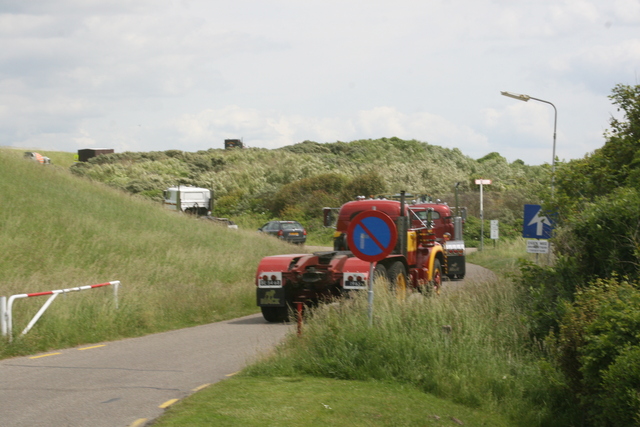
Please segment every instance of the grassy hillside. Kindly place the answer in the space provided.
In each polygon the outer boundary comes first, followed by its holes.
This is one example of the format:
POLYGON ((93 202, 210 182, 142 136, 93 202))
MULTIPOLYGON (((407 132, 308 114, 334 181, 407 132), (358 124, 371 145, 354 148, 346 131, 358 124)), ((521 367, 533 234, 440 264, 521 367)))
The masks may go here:
MULTIPOLYGON (((303 223, 314 235, 322 233, 322 206, 337 207, 356 196, 398 192, 404 190, 411 193, 426 194, 455 204, 454 187, 458 182, 460 204, 468 207, 470 216, 479 216, 478 186, 473 182, 477 177, 493 180, 492 186, 485 186, 485 219, 500 219, 502 237, 520 234, 523 203, 540 203, 540 194, 548 193, 550 175, 547 166, 529 166, 520 161, 509 163, 497 153, 491 153, 476 161, 456 149, 449 149, 417 141, 394 138, 320 144, 310 141, 273 150, 255 148, 230 150, 214 149, 192 153, 175 150, 141 153, 126 152, 102 156, 72 166, 73 173, 134 193, 159 200, 164 189, 179 183, 214 189, 216 201, 214 215, 231 218, 238 223, 253 219, 258 222, 274 219, 294 219, 303 223)), ((470 235, 469 240, 479 240, 479 225, 470 235)))
POLYGON ((467 156, 457 149, 449 149, 413 140, 408 141, 395 138, 321 144, 309 141, 273 150, 255 148, 230 150, 214 149, 192 153, 173 150, 162 152, 134 153, 128 152, 102 156, 76 166, 73 172, 137 193, 158 196, 157 191, 178 183, 196 185, 214 189, 219 198, 238 192, 255 197, 276 192, 280 187, 294 181, 334 172, 349 178, 374 172, 382 177, 386 191, 393 192, 404 190, 414 193, 428 193, 436 196, 452 192, 455 182, 461 182, 463 191, 471 189, 475 178, 481 177, 494 179, 493 187, 487 191, 507 189, 516 186, 525 186, 532 181, 543 181, 549 178, 543 167, 526 165, 521 161, 509 163, 497 153, 492 153, 477 161, 467 156))
MULTIPOLYGON (((9 346, 0 339, 0 356, 22 353, 142 334, 240 316, 255 312, 253 275, 260 259, 268 254, 295 252, 301 250, 248 230, 231 230, 162 209, 158 203, 72 175, 65 166, 41 165, 22 158, 22 152, 0 149, 0 191, 3 209, 0 226, 0 296, 46 291, 120 280, 122 284, 120 292, 120 309, 114 310, 112 290, 104 288, 70 294, 56 300, 31 332, 9 346)), ((44 297, 17 300, 14 305, 14 335, 18 334, 45 301, 44 297)))

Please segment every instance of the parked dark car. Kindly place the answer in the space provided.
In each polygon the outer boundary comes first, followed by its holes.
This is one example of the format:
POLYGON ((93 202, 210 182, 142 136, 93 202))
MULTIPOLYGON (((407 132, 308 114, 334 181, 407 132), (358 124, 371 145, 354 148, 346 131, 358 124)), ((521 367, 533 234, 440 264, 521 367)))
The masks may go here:
POLYGON ((306 237, 307 233, 304 227, 297 221, 270 221, 257 230, 277 237, 288 242, 298 244, 304 244, 306 241, 306 237))

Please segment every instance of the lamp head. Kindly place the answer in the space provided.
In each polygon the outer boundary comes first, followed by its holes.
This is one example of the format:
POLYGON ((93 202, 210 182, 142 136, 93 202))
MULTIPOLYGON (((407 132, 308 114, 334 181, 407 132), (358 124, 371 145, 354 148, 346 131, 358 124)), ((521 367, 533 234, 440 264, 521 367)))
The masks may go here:
POLYGON ((527 102, 530 98, 531 100, 530 96, 522 94, 517 94, 505 91, 501 91, 501 93, 504 97, 505 96, 523 101, 527 102))

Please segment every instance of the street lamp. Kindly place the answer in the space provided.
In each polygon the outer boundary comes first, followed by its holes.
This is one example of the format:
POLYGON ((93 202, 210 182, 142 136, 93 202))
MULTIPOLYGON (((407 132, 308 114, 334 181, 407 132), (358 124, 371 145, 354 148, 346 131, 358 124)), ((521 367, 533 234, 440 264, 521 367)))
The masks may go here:
POLYGON ((554 121, 553 144, 552 171, 551 182, 551 195, 553 198, 554 188, 555 165, 556 137, 557 115, 557 110, 554 104, 548 101, 540 99, 523 94, 518 94, 510 92, 505 91, 501 91, 501 95, 526 102, 531 99, 551 105, 554 109, 554 121))

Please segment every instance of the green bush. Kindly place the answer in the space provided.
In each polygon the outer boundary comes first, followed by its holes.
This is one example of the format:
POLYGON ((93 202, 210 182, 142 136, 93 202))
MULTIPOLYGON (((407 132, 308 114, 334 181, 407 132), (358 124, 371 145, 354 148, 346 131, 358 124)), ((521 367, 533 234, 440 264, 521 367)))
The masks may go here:
POLYGON ((640 347, 632 346, 624 349, 609 368, 602 373, 602 398, 596 402, 601 409, 602 415, 597 418, 604 425, 620 426, 627 425, 640 425, 640 347))
POLYGON ((575 302, 571 305, 567 304, 557 337, 551 336, 547 341, 555 360, 564 373, 575 395, 580 401, 591 422, 596 425, 609 426, 632 425, 638 414, 640 407, 638 397, 638 387, 640 383, 640 364, 635 365, 640 359, 640 291, 636 285, 616 277, 606 280, 598 279, 589 286, 576 292, 575 302))
POLYGON ((559 252, 575 260, 576 264, 575 272, 585 283, 593 277, 609 278, 615 273, 632 278, 639 277, 640 269, 640 236, 638 232, 640 221, 640 192, 634 188, 621 188, 616 190, 611 194, 597 199, 578 213, 568 218, 563 228, 559 229, 555 241, 559 252))
MULTIPOLYGON (((345 187, 348 182, 348 178, 343 175, 333 173, 329 173, 299 180, 283 186, 276 193, 267 204, 267 205, 274 216, 280 216, 287 208, 291 209, 295 206, 300 206, 309 205, 313 206, 313 211, 307 212, 311 216, 320 216, 322 207, 318 209, 315 205, 314 200, 322 199, 325 206, 338 206, 343 202, 339 199, 339 195, 345 187)), ((300 209, 305 211, 304 206, 300 209)))
POLYGON ((540 266, 532 262, 523 260, 520 261, 520 274, 517 278, 520 290, 520 303, 527 316, 527 319, 532 336, 537 340, 542 340, 550 333, 558 330, 560 320, 565 312, 566 304, 573 301, 574 293, 580 282, 575 281, 574 270, 569 260, 560 259, 554 266, 540 266))

